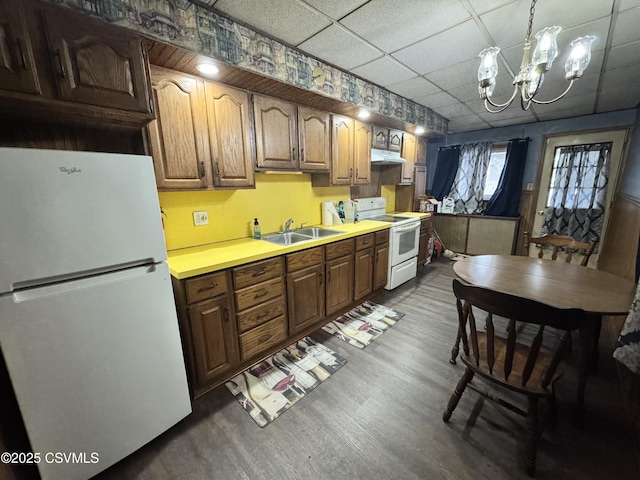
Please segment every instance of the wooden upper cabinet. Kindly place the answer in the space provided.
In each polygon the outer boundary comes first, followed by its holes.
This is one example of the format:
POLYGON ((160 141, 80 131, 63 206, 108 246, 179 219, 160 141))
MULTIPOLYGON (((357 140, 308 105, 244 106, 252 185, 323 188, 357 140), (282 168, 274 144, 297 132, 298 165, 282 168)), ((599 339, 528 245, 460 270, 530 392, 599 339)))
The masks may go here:
POLYGON ((3 0, 0 4, 0 89, 36 94, 41 93, 32 49, 31 40, 28 33, 21 1, 15 0, 3 0))
POLYGON ((288 102, 258 95, 254 95, 254 110, 256 137, 257 168, 298 169, 298 162, 297 153, 298 149, 296 127, 297 127, 296 106, 288 102))
POLYGON ((387 128, 377 126, 373 126, 372 148, 381 149, 388 149, 389 129, 387 128))
POLYGON ((59 97, 67 100, 118 109, 142 112, 151 112, 151 107, 142 41, 141 37, 124 29, 105 25, 86 16, 80 21, 72 21, 68 14, 57 9, 45 9, 43 14, 48 43, 59 97))
POLYGON ((353 160, 355 172, 353 183, 355 185, 364 185, 371 183, 371 151, 370 147, 371 137, 371 127, 364 123, 354 120, 354 158, 353 160))
POLYGON ((249 96, 246 92, 222 85, 209 82, 205 82, 205 92, 208 122, 208 134, 212 163, 213 183, 214 187, 251 187, 255 185, 254 173, 253 134, 250 117, 250 103, 249 96))
POLYGON ((422 137, 418 137, 417 144, 417 152, 416 165, 426 165, 427 147, 427 139, 422 137))
POLYGON ((414 179, 414 167, 416 162, 417 152, 417 142, 416 138, 413 134, 405 133, 403 134, 402 149, 402 156, 406 161, 402 167, 402 171, 401 184, 412 184, 414 179))
POLYGON ((210 153, 207 140, 207 119, 204 100, 204 87, 203 82, 192 77, 163 69, 154 67, 152 71, 152 89, 157 110, 157 119, 151 122, 148 127, 157 185, 161 189, 194 189, 205 188, 211 173, 210 153))
POLYGON ((298 130, 299 152, 299 166, 301 170, 308 171, 328 171, 330 167, 330 116, 328 113, 306 107, 298 106, 298 130))
POLYGON ((353 177, 354 134, 354 120, 348 117, 333 115, 332 132, 333 132, 332 145, 333 157, 332 155, 331 183, 334 185, 351 185, 353 177))
POLYGON ((399 130, 389 130, 388 145, 388 150, 399 152, 401 151, 402 144, 403 140, 403 132, 399 130))

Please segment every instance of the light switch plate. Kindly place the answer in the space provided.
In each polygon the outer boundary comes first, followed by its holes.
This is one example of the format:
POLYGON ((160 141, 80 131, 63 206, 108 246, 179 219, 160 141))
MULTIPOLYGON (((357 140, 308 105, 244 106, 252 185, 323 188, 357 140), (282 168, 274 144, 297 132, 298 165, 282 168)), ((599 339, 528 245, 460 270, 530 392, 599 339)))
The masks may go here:
POLYGON ((208 223, 208 213, 205 211, 196 211, 194 212, 193 213, 193 217, 194 225, 197 226, 207 225, 208 223))

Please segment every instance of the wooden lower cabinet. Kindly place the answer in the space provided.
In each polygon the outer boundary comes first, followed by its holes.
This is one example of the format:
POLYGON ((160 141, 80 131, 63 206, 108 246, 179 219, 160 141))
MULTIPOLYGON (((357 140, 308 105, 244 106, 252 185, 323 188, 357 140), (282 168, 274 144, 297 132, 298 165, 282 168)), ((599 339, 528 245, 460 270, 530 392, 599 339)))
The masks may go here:
POLYGON ((189 309, 195 361, 196 386, 202 387, 229 371, 238 361, 237 341, 235 337, 235 330, 230 317, 228 297, 224 296, 195 304, 189 309))
POLYGON ((246 361, 256 359, 273 346, 282 342, 287 338, 288 332, 286 321, 286 314, 283 307, 285 303, 284 268, 282 256, 237 267, 232 269, 236 315, 238 323, 242 325, 244 331, 247 326, 252 327, 241 333, 239 338, 240 350, 240 361, 246 361), (253 320, 247 322, 247 317, 253 320))
POLYGON ((191 392, 194 398, 201 396, 263 358, 274 353, 324 325, 335 314, 341 314, 364 299, 368 294, 386 284, 389 231, 387 230, 338 241, 329 244, 182 280, 172 278, 191 392))
POLYGON ((373 290, 385 287, 388 277, 389 249, 389 237, 390 233, 388 229, 380 232, 375 233, 374 269, 373 276, 373 290))
POLYGON ((333 243, 330 248, 326 248, 326 262, 325 266, 326 276, 326 312, 327 316, 340 310, 348 306, 353 302, 354 295, 354 255, 355 239, 348 239, 342 241, 333 243))
POLYGON ((318 247, 286 255, 287 269, 287 297, 289 317, 289 328, 290 334, 298 333, 319 322, 325 317, 324 253, 324 247, 318 247))
POLYGON ((356 250, 354 258, 354 301, 358 301, 373 291, 374 252, 374 234, 363 235, 356 238, 356 250))

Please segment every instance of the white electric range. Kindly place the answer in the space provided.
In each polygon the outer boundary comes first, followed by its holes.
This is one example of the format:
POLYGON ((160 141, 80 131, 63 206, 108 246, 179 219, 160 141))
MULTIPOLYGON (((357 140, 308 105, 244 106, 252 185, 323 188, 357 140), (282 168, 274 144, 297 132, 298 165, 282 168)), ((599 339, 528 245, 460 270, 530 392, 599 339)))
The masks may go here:
POLYGON ((361 220, 381 221, 391 223, 390 233, 389 258, 387 282, 384 289, 391 290, 415 277, 417 272, 417 260, 420 230, 420 219, 416 217, 391 214, 386 213, 386 199, 382 197, 370 197, 355 200, 357 205, 358 217, 361 220))

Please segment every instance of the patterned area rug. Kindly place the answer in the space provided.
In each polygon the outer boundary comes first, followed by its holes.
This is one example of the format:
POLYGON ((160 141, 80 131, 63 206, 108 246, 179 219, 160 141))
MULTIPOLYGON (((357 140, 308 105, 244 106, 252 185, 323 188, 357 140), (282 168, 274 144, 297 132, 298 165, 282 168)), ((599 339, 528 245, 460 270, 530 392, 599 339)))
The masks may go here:
POLYGON ((254 365, 228 381, 225 385, 260 427, 265 427, 323 382, 339 369, 346 364, 346 360, 325 346, 306 337, 268 358, 254 365))
POLYGON ((330 333, 348 343, 362 349, 364 348, 394 325, 404 316, 404 313, 399 312, 387 307, 367 301, 333 321, 322 327, 326 332, 330 333))

